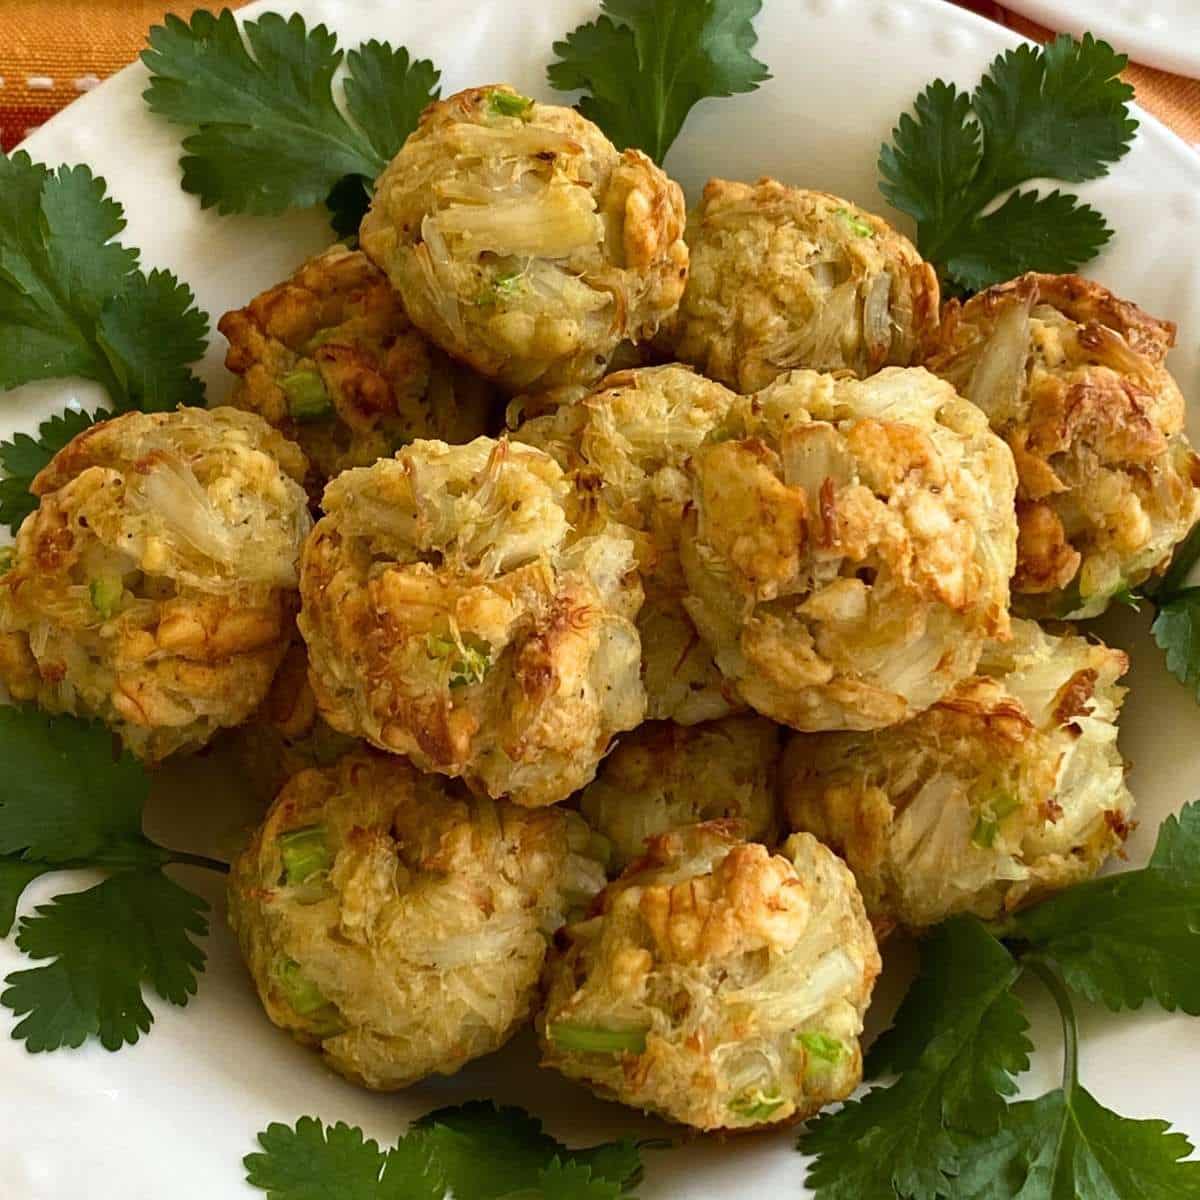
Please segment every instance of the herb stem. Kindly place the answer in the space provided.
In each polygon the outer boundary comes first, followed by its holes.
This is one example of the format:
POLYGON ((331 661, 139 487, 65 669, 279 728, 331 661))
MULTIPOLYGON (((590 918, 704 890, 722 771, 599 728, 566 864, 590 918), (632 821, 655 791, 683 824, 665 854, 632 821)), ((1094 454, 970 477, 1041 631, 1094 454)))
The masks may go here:
POLYGON ((228 874, 231 868, 229 863, 205 856, 181 851, 168 851, 170 863, 175 864, 195 866, 221 873, 228 874))
POLYGON ((1059 1010, 1062 1023, 1064 1043, 1063 1089, 1069 1103, 1077 1085, 1078 1075, 1078 1032, 1073 1004, 1069 993, 1057 969, 1040 957, 1030 956, 1023 963, 1040 979, 1052 996, 1059 1010))

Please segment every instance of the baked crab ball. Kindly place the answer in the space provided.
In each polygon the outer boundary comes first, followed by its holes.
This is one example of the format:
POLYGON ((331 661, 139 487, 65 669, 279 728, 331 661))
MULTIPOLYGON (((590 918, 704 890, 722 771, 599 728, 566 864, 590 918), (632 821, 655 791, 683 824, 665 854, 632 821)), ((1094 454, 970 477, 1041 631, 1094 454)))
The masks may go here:
POLYGON ((305 547, 301 575, 303 603, 299 624, 309 652, 310 676, 319 709, 332 727, 412 759, 420 769, 463 778, 474 791, 528 805, 553 804, 589 782, 615 734, 639 725, 645 710, 635 618, 642 599, 632 538, 614 523, 587 535, 573 530, 566 513, 568 481, 552 458, 531 446, 480 438, 462 447, 418 439, 391 459, 341 474, 324 491, 324 513, 305 547))
POLYGON ((862 1077, 859 1034, 881 960, 852 875, 835 855, 808 834, 793 835, 778 854, 739 839, 736 822, 711 822, 656 836, 641 857, 594 901, 590 916, 560 930, 544 976, 545 1004, 537 1019, 544 1064, 588 1085, 599 1094, 702 1130, 739 1129, 803 1120, 826 1104, 848 1097, 862 1077))
POLYGON ((90 427, 60 451, 31 484, 40 504, 18 531, 11 567, 0 579, 0 679, 16 701, 34 701, 49 711, 96 717, 111 725, 131 751, 148 761, 204 744, 220 729, 244 722, 264 699, 294 631, 300 547, 312 525, 302 485, 307 465, 301 451, 259 417, 230 408, 188 408, 168 413, 130 413, 90 427))
POLYGON ((923 710, 973 672, 986 639, 1006 636, 1008 585, 1015 557, 1014 472, 1011 453, 989 429, 984 415, 947 384, 920 368, 889 368, 863 381, 807 371, 795 371, 756 395, 740 398, 720 430, 690 457, 691 503, 684 520, 681 549, 688 590, 686 608, 724 675, 756 711, 802 731, 885 727, 923 710))
POLYGON ((362 247, 398 288, 411 319, 447 352, 516 393, 598 380, 622 340, 647 341, 676 309, 688 273, 683 192, 645 154, 633 149, 618 152, 595 125, 570 108, 539 104, 502 85, 465 90, 427 108, 416 130, 377 182, 374 200, 359 232, 362 247))
POLYGON ((1200 516, 1200 462, 1183 433, 1186 402, 1163 362, 1175 339, 1175 326, 1152 317, 1093 282, 1078 277, 1029 274, 946 307, 939 346, 928 365, 987 413, 993 427, 1011 446, 1019 475, 1018 512, 1020 531, 1013 601, 1026 616, 1085 618, 1101 613, 1114 595, 1133 588, 1167 566, 1173 550, 1200 516))
POLYGON ((659 339, 660 347, 741 392, 757 391, 791 369, 848 370, 865 377, 887 365, 907 366, 919 361, 925 345, 937 331, 940 292, 934 268, 922 260, 912 243, 881 218, 831 194, 789 187, 766 177, 753 184, 711 179, 687 229, 691 273, 678 312, 659 339))
POLYGON ((610 868, 621 869, 644 852, 647 838, 710 819, 740 819, 746 839, 772 844, 777 831, 776 796, 776 769, 780 751, 778 726, 755 715, 742 715, 688 727, 669 722, 649 722, 623 738, 602 765, 596 779, 579 795, 579 808, 593 830, 612 844, 610 868))
POLYGON ((591 838, 580 817, 560 809, 533 811, 469 794, 457 783, 419 772, 399 756, 352 754, 328 769, 302 771, 285 786, 232 871, 229 889, 229 918, 269 1019, 321 1053, 334 1070, 375 1090, 401 1089, 432 1073, 452 1074, 470 1060, 501 1046, 530 1016, 549 937, 576 904, 585 903, 604 883, 603 869, 583 853, 591 838))
POLYGON ((781 790, 791 827, 811 832, 844 857, 857 879, 869 913, 881 928, 898 924, 919 930, 964 911, 989 919, 1091 876, 1124 842, 1133 805, 1117 743, 1117 717, 1125 691, 1116 682, 1128 667, 1125 654, 1072 634, 1056 637, 1029 621, 1014 620, 1012 641, 987 648, 978 673, 926 712, 901 725, 869 734, 837 733, 794 737, 781 767, 781 790))
POLYGON ((325 482, 346 468, 369 465, 417 437, 437 437, 456 444, 489 432, 493 391, 483 380, 446 356, 413 327, 387 278, 363 253, 336 246, 305 263, 290 279, 262 293, 241 309, 224 314, 218 326, 229 342, 225 366, 239 377, 229 403, 257 413, 301 446, 310 462, 309 490, 317 499, 325 482))
POLYGON ((737 395, 685 366, 671 365, 622 371, 608 376, 595 393, 579 402, 525 422, 514 436, 548 451, 570 476, 576 523, 616 519, 634 532, 646 600, 638 616, 649 718, 688 724, 719 718, 742 706, 722 676, 684 609, 686 587, 680 557, 682 518, 690 503, 690 486, 685 467, 692 454, 720 428, 737 395))

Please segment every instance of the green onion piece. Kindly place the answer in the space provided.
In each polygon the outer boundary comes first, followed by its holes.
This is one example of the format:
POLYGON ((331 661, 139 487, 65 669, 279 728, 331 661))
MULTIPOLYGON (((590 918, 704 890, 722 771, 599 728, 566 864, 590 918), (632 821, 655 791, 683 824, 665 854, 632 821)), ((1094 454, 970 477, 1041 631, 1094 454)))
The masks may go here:
POLYGON ((314 370, 299 370, 282 377, 280 384, 287 398, 289 415, 299 422, 315 421, 326 417, 334 410, 320 373, 314 370))
POLYGON ((317 349, 337 339, 341 334, 340 327, 328 327, 320 330, 309 339, 304 345, 303 350, 305 354, 310 354, 317 349))
POLYGON ((1021 802, 1012 792, 995 791, 983 803, 971 836, 972 843, 982 849, 989 849, 993 846, 1001 821, 1017 809, 1021 802))
POLYGON ((842 206, 834 210, 835 214, 843 218, 853 233, 858 237, 875 238, 875 230, 871 225, 859 218, 842 206))
POLYGON ((994 817, 981 813, 977 820, 971 835, 971 843, 981 849, 989 849, 993 846, 998 828, 998 823, 994 817))
POLYGON ((478 306, 487 307, 499 305, 515 297, 522 289, 522 273, 518 271, 505 271, 498 273, 484 286, 476 297, 475 302, 478 306))
POLYGON ((460 642, 431 633, 426 636, 426 648, 431 658, 448 660, 449 672, 449 688, 454 688, 482 682, 491 665, 491 648, 487 642, 469 635, 460 642))
POLYGON ((332 862, 332 857, 326 841, 326 828, 320 824, 293 830, 281 835, 277 839, 284 867, 286 883, 291 887, 302 884, 316 873, 328 870, 332 862))
POLYGON ((99 615, 106 620, 112 617, 119 605, 124 589, 122 577, 113 575, 98 577, 90 582, 89 593, 92 606, 99 615))
POLYGON ((641 1054, 645 1051, 647 1029, 618 1030, 567 1022, 559 1022, 547 1026, 547 1033, 550 1040, 562 1050, 586 1053, 598 1053, 615 1054, 624 1053, 641 1054))
POLYGON ((729 1103, 730 1110, 739 1116, 754 1121, 764 1121, 771 1117, 785 1102, 783 1096, 766 1096, 761 1089, 757 1089, 729 1103))
POLYGON ((822 1060, 834 1064, 840 1061, 846 1052, 846 1047, 842 1041, 819 1032, 804 1032, 797 1035, 793 1042, 796 1046, 804 1049, 809 1058, 822 1060))
POLYGON ((493 115, 524 118, 529 112, 534 102, 528 97, 514 93, 496 90, 491 93, 489 99, 489 109, 493 115))
POLYGON ((342 1031, 344 1027, 337 1009, 304 974, 299 963, 290 959, 283 959, 276 966, 275 975, 289 1005, 297 1014, 305 1019, 311 1031, 320 1036, 331 1036, 342 1031))
POLYGON ((6 574, 13 566, 15 562, 15 548, 11 545, 0 548, 0 575, 6 574))

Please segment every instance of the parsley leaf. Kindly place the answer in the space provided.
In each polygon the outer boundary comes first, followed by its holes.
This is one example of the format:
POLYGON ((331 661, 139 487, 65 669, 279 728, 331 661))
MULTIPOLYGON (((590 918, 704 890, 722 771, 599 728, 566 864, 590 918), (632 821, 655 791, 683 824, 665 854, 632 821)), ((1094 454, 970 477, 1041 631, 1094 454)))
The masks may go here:
POLYGON ((32 1053, 78 1046, 94 1034, 109 1051, 137 1041, 140 1033, 147 1032, 154 1018, 142 999, 141 985, 148 982, 163 999, 183 1006, 194 993, 206 957, 190 938, 207 934, 206 903, 159 872, 117 874, 85 892, 63 894, 21 921, 16 945, 33 959, 55 959, 49 965, 10 974, 1 1001, 23 1019, 12 1032, 32 1053))
POLYGON ((84 166, 47 169, 21 152, 0 159, 0 390, 33 381, 75 375, 101 383, 109 392, 115 409, 162 410, 203 401, 202 388, 187 367, 204 353, 208 317, 194 307, 192 292, 164 271, 145 276, 137 269, 137 253, 113 241, 125 226, 122 207, 106 195, 105 183, 84 166))
POLYGON ((751 55, 757 38, 752 21, 761 8, 761 0, 600 0, 603 13, 596 21, 580 26, 552 48, 559 59, 548 68, 548 79, 556 90, 585 92, 578 106, 583 115, 596 122, 618 148, 639 147, 661 164, 691 109, 702 99, 751 92, 770 77, 768 69, 751 55))
POLYGON ((1035 1100, 1010 1105, 1002 1128, 994 1136, 970 1146, 963 1153, 960 1173, 950 1194, 956 1200, 1047 1200, 1058 1196, 1118 1200, 1177 1200, 1200 1193, 1200 1161, 1179 1162, 1192 1151, 1188 1139, 1181 1132, 1170 1132, 1167 1121, 1126 1119, 1099 1104, 1083 1087, 1075 1086, 1069 1096, 1060 1088, 1035 1100))
POLYGON ((53 865, 25 861, 14 855, 0 857, 0 937, 7 937, 13 926, 17 904, 25 888, 35 879, 56 869, 53 865))
POLYGON ((149 48, 141 55, 152 76, 144 97, 153 112, 197 130, 183 141, 183 188, 223 213, 242 212, 270 215, 292 208, 328 203, 340 232, 352 232, 366 207, 367 188, 412 131, 423 108, 438 96, 438 73, 429 61, 411 60, 407 51, 373 40, 347 56, 346 105, 351 121, 337 108, 332 81, 343 56, 334 36, 323 24, 309 30, 298 14, 286 19, 270 12, 240 28, 228 8, 217 15, 199 9, 188 22, 171 14, 149 33, 149 48))
POLYGON ((1138 123, 1127 112, 1134 90, 1118 78, 1128 60, 1087 33, 1080 42, 1064 34, 1044 47, 1022 45, 996 58, 971 97, 939 79, 928 86, 915 102, 915 116, 903 113, 879 156, 880 190, 894 206, 917 220, 919 251, 937 265, 944 279, 958 288, 978 289, 1029 270, 1066 272, 1091 259, 1112 235, 1101 214, 1063 193, 1014 192, 992 211, 993 202, 1031 179, 1047 177, 1075 183, 1098 177, 1127 152, 1138 123))
POLYGON ((535 1196, 548 1200, 618 1200, 641 1178, 641 1157, 632 1142, 613 1143, 573 1152, 542 1131, 541 1123, 521 1110, 479 1101, 433 1112, 412 1125, 396 1146, 386 1151, 356 1128, 340 1123, 327 1127, 313 1117, 302 1117, 293 1128, 274 1123, 257 1136, 263 1151, 246 1156, 247 1182, 268 1192, 271 1200, 316 1200, 335 1195, 346 1200, 446 1200, 456 1196, 487 1200, 535 1196))
POLYGON ((1200 587, 1192 587, 1177 592, 1158 605, 1151 631, 1156 643, 1164 652, 1168 669, 1179 681, 1194 692, 1200 700, 1200 587))
POLYGON ((1019 939, 1058 964, 1068 985, 1089 999, 1102 1002, 1111 1009, 1138 1008, 1151 995, 1164 1009, 1200 1014, 1200 804, 1191 804, 1162 824, 1152 857, 1145 868, 1091 880, 1058 894, 1005 922, 1004 936, 1019 939))
POLYGON ((83 411, 67 410, 39 424, 37 439, 25 434, 16 434, 10 441, 0 442, 0 467, 5 473, 0 479, 0 523, 5 524, 15 533, 26 516, 37 507, 37 499, 29 490, 34 478, 50 461, 57 452, 62 449, 76 436, 95 422, 106 419, 110 414, 99 410, 94 416, 83 411))
POLYGON ((943 1196, 957 1165, 958 1149, 951 1127, 987 1133, 997 1127, 1005 1108, 1003 1096, 1016 1091, 1010 1075, 1027 1068, 1030 1045, 1025 1035, 1027 1025, 1018 1000, 1009 991, 1021 968, 975 918, 962 917, 939 926, 922 946, 922 973, 898 1013, 896 1023, 873 1052, 871 1070, 904 1072, 897 1084, 868 1092, 861 1100, 847 1102, 838 1112, 819 1115, 798 1147, 816 1156, 806 1180, 823 1200, 888 1200, 895 1196, 943 1196))

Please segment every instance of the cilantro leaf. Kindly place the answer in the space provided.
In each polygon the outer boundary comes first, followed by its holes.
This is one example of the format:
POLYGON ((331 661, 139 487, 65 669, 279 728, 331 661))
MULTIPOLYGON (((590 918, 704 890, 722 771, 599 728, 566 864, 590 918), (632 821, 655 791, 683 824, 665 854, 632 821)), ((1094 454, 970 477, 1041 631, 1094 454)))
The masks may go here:
POLYGON ((204 401, 204 387, 185 365, 202 357, 207 344, 208 320, 206 314, 194 307, 194 294, 169 272, 154 270, 147 276, 135 271, 126 286, 100 314, 96 337, 110 360, 124 392, 138 399, 136 407, 143 411, 168 411, 179 405, 201 405, 204 401))
POLYGON ((15 919, 16 907, 25 888, 36 878, 55 869, 53 865, 25 861, 14 855, 0 857, 0 937, 8 937, 15 919))
POLYGON ((955 917, 936 928, 921 947, 921 973, 904 999, 893 1025, 873 1047, 867 1065, 869 1076, 910 1071, 935 1060, 947 1042, 953 1056, 948 1058, 941 1085, 944 1123, 957 1129, 985 1132, 995 1129, 1005 1105, 1003 1097, 1014 1094, 1017 1089, 1012 1077, 1028 1069, 1032 1045, 1026 1035, 1028 1025, 1019 1002, 1009 991, 1022 970, 1017 962, 975 917, 955 917))
POLYGON ((322 1200, 335 1195, 344 1200, 449 1200, 453 1196, 482 1200, 513 1200, 534 1195, 546 1200, 618 1200, 641 1176, 640 1156, 634 1145, 625 1141, 573 1152, 542 1131, 541 1123, 519 1109, 478 1101, 436 1111, 415 1122, 395 1146, 385 1151, 358 1130, 340 1123, 327 1127, 313 1117, 302 1117, 293 1128, 274 1123, 257 1136, 263 1151, 244 1158, 248 1183, 267 1191, 271 1200, 322 1200))
POLYGON ((150 787, 143 766, 126 751, 115 757, 111 731, 99 722, 91 723, 69 716, 47 716, 31 706, 0 708, 0 760, 6 763, 5 789, 0 794, 0 855, 21 854, 24 858, 54 864, 76 860, 103 861, 107 856, 123 864, 157 865, 166 860, 163 852, 146 840, 141 833, 141 814, 150 787))
POLYGON ((691 109, 703 99, 753 91, 770 76, 766 67, 752 56, 757 38, 752 21, 761 8, 761 0, 600 0, 603 13, 596 21, 580 26, 552 48, 559 59, 548 70, 549 82, 556 90, 585 92, 577 107, 598 125, 619 148, 639 147, 661 164, 691 109))
POLYGON ((799 1149, 815 1155, 806 1180, 822 1200, 891 1200, 896 1196, 943 1196, 957 1167, 958 1145, 951 1126, 983 1132, 996 1128, 1004 1110, 1003 1096, 1015 1091, 1010 1075, 1027 1067, 1030 1046, 1019 1001, 1008 991, 1021 968, 976 919, 963 917, 940 925, 922 947, 922 974, 872 1058, 871 1068, 904 1072, 894 1086, 870 1090, 861 1100, 847 1102, 838 1112, 819 1115, 799 1144, 799 1149))
POLYGON ((964 1147, 959 1174, 950 1193, 954 1200, 1048 1200, 1052 1197, 1077 1197, 1101 1200, 1178 1200, 1200 1194, 1200 1161, 1182 1161, 1193 1149, 1184 1133, 1170 1132, 1167 1121, 1126 1119, 1099 1104, 1084 1088, 1075 1085, 1069 1095, 1060 1088, 1035 1100, 1010 1105, 1002 1126, 992 1137, 964 1147))
POLYGON ((10 157, 0 154, 0 390, 39 380, 75 375, 99 382, 108 390, 115 408, 170 408, 180 403, 200 403, 203 390, 186 366, 203 354, 208 317, 194 308, 192 293, 164 271, 145 277, 137 270, 137 253, 113 241, 125 226, 122 207, 106 195, 106 184, 82 165, 51 171, 20 151, 10 157))
POLYGON ((87 891, 62 895, 21 920, 16 945, 33 959, 54 959, 47 965, 10 974, 0 1001, 22 1018, 12 1033, 33 1053, 78 1045, 94 1034, 109 1051, 134 1042, 151 1027, 153 1016, 142 998, 141 986, 147 982, 164 1000, 183 1006, 194 993, 206 957, 192 939, 208 932, 205 902, 158 872, 116 874, 87 891))
POLYGON ((1200 802, 1193 803, 1162 823, 1153 855, 1145 868, 1091 880, 1060 893, 1007 921, 1003 935, 1021 940, 1058 965, 1068 985, 1081 994, 1114 1010, 1139 1007, 1150 995, 1165 1009, 1200 1015, 1200 845, 1200 802))
POLYGON ((94 416, 82 411, 69 409, 39 424, 37 439, 25 434, 16 434, 10 441, 0 442, 0 468, 5 474, 0 480, 0 523, 5 524, 15 533, 26 516, 37 507, 37 499, 29 490, 34 478, 67 443, 93 423, 106 419, 110 414, 99 410, 94 416))
POLYGON ((880 190, 893 205, 917 220, 919 251, 937 265, 944 279, 958 288, 977 289, 1029 270, 1068 271, 1091 259, 1112 235, 1101 215, 1058 190, 1043 198, 1036 192, 1016 192, 993 210, 994 202, 1029 180, 1046 177, 1075 183, 1098 177, 1127 152, 1138 123, 1128 115, 1133 89, 1118 78, 1127 60, 1087 33, 1080 42, 1064 34, 1043 48, 1025 44, 996 57, 971 97, 939 79, 915 100, 915 116, 903 114, 879 154, 880 190))
POLYGON ((343 56, 334 36, 323 24, 309 30, 298 14, 286 19, 270 12, 240 28, 228 9, 216 15, 198 9, 189 22, 171 15, 149 33, 149 47, 141 56, 152 77, 143 97, 154 112, 197 131, 184 140, 182 187, 222 213, 243 212, 267 215, 327 202, 336 215, 340 233, 349 231, 351 219, 340 189, 348 179, 372 182, 413 129, 423 107, 438 96, 438 73, 427 60, 411 61, 407 51, 373 40, 347 57, 346 105, 352 121, 337 108, 332 81, 343 56))
POLYGON ((1150 630, 1155 641, 1164 652, 1168 669, 1179 681, 1194 692, 1200 700, 1200 587, 1190 587, 1176 592, 1159 604, 1150 630))

